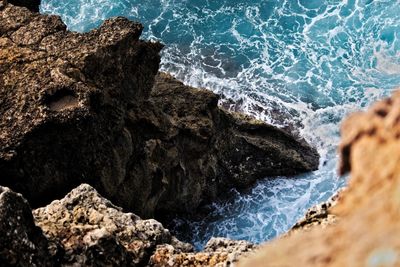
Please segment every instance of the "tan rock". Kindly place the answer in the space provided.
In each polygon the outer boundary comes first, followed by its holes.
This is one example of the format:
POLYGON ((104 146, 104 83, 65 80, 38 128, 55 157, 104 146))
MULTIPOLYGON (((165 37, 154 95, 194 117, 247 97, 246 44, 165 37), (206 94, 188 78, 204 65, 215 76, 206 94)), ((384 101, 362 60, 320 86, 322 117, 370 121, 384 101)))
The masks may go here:
POLYGON ((73 190, 63 199, 54 201, 46 207, 37 209, 33 211, 35 222, 43 231, 45 235, 50 241, 60 244, 65 251, 65 255, 60 261, 66 266, 76 264, 83 266, 125 266, 146 265, 157 245, 168 244, 178 252, 189 252, 194 249, 191 245, 181 242, 172 236, 168 230, 155 220, 142 220, 137 216, 131 213, 123 213, 121 208, 115 206, 109 201, 99 195, 95 189, 86 184, 82 185, 73 190))
POLYGON ((314 226, 318 226, 325 227, 329 225, 336 224, 338 220, 338 217, 332 213, 332 210, 337 203, 340 196, 345 189, 341 189, 332 196, 326 201, 318 204, 308 209, 304 217, 299 220, 290 230, 287 234, 290 234, 297 231, 302 231, 310 229, 314 227, 314 226))
POLYGON ((241 241, 231 240, 224 238, 212 238, 206 245, 203 251, 195 253, 178 251, 171 245, 164 245, 158 246, 154 254, 150 259, 150 265, 155 266, 172 266, 176 267, 181 266, 217 266, 221 267, 226 266, 231 266, 237 262, 240 257, 246 257, 255 252, 258 246, 246 241, 241 241))
POLYGON ((317 227, 305 232, 301 231, 284 238, 270 242, 252 259, 242 261, 240 266, 311 266, 333 266, 337 267, 354 266, 378 267, 387 266, 400 266, 400 129, 400 92, 396 92, 390 99, 380 101, 367 111, 351 115, 342 125, 342 141, 340 146, 341 164, 340 169, 341 173, 351 171, 351 178, 347 189, 341 196, 337 204, 332 210, 333 214, 339 217, 339 222, 324 229, 317 227))

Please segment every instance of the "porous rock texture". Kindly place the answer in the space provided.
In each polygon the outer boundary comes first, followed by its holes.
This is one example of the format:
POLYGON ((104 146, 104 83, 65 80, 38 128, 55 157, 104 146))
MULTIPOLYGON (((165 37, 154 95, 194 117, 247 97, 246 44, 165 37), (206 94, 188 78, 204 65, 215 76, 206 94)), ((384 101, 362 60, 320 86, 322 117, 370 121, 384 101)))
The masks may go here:
POLYGON ((33 210, 33 216, 28 203, 22 196, 4 187, 0 187, 0 266, 7 266, 143 266, 228 266, 236 261, 239 256, 247 255, 257 247, 253 244, 243 241, 236 241, 220 238, 215 238, 209 241, 204 251, 195 253, 191 245, 178 240, 156 220, 143 220, 131 213, 124 213, 121 208, 114 206, 111 202, 99 195, 94 188, 85 183, 74 189, 61 200, 56 200, 47 206, 33 210))
POLYGON ((158 74, 160 44, 139 40, 143 26, 123 18, 107 19, 99 28, 86 33, 69 32, 59 17, 34 13, 25 8, 10 4, 32 3, 32 1, 11 1, 1 0, 0 15, 0 183, 24 194, 33 207, 37 207, 63 196, 73 188, 84 182, 91 184, 102 194, 116 204, 147 218, 175 213, 194 212, 199 205, 212 201, 232 187, 247 187, 260 177, 280 175, 289 175, 316 169, 318 165, 318 153, 305 143, 276 128, 251 119, 224 111, 217 106, 218 96, 208 91, 188 87, 166 74, 158 74))
POLYGON ((337 223, 338 219, 336 215, 332 213, 332 209, 337 203, 340 196, 346 188, 342 188, 328 199, 328 200, 318 204, 308 209, 304 217, 299 220, 290 230, 287 234, 290 234, 296 231, 302 231, 310 229, 317 225, 324 227, 337 223))
POLYGON ((131 213, 123 213, 121 208, 115 206, 108 200, 100 196, 94 188, 86 184, 83 184, 73 190, 62 199, 54 201, 46 207, 33 210, 36 224, 41 228, 48 239, 55 243, 60 243, 65 252, 61 261, 63 265, 96 266, 144 266, 148 264, 150 257, 155 250, 157 245, 167 244, 173 247, 178 252, 193 252, 193 247, 176 239, 160 223, 153 219, 143 220, 131 213))
POLYGON ((309 231, 299 231, 285 238, 279 239, 268 244, 252 259, 241 262, 240 266, 333 266, 337 267, 350 266, 384 267, 395 266, 400 266, 400 141, 400 92, 395 92, 392 97, 381 101, 365 112, 355 113, 345 120, 341 128, 342 138, 340 149, 341 162, 340 167, 340 173, 352 172, 348 187, 345 191, 341 193, 337 204, 333 207, 332 211, 339 219, 337 223, 324 229, 320 227, 314 227, 309 231))
POLYGON ((179 251, 171 245, 162 245, 157 247, 157 249, 150 259, 150 265, 157 266, 169 266, 173 267, 186 266, 217 266, 221 267, 226 266, 233 266, 240 258, 247 257, 252 254, 257 250, 258 246, 246 241, 240 241, 223 238, 212 238, 207 243, 203 251, 195 253, 179 251))

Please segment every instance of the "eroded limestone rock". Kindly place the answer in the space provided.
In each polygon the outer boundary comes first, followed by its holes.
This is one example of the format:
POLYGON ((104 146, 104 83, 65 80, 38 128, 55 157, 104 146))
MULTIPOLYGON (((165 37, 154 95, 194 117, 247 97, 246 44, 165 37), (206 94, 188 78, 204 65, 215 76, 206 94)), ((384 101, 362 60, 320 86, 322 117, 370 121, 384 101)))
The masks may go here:
POLYGON ((338 219, 336 215, 332 213, 332 210, 337 203, 340 196, 344 192, 345 188, 342 188, 332 196, 326 201, 318 204, 308 209, 304 217, 299 220, 291 229, 287 234, 290 234, 296 231, 302 231, 311 229, 315 226, 319 226, 324 227, 337 223, 338 219))
POLYGON ((131 213, 124 213, 121 208, 114 206, 111 202, 99 195, 94 188, 86 184, 83 184, 73 190, 61 200, 57 200, 45 207, 34 210, 32 215, 28 202, 20 195, 4 187, 0 187, 0 266, 7 266, 175 266, 228 266, 237 261, 240 256, 247 256, 255 250, 257 246, 245 241, 236 241, 223 238, 214 238, 209 241, 203 251, 195 253, 192 246, 177 239, 155 219, 143 220, 131 213))
POLYGON ((143 220, 131 213, 123 213, 121 208, 115 206, 108 200, 100 196, 94 188, 86 184, 83 184, 73 190, 61 200, 54 201, 47 206, 33 211, 36 224, 40 226, 47 238, 53 242, 61 244, 65 251, 65 255, 62 261, 63 265, 78 264, 82 266, 134 266, 147 264, 157 245, 169 244, 178 251, 189 252, 193 250, 193 246, 181 242, 171 235, 160 223, 153 219, 143 220))
POLYGON ((179 252, 172 245, 163 245, 159 246, 150 260, 150 264, 154 266, 172 266, 176 267, 181 266, 232 266, 238 261, 239 257, 246 257, 254 253, 258 246, 245 241, 230 240, 225 238, 212 238, 206 245, 203 251, 196 253, 179 252))

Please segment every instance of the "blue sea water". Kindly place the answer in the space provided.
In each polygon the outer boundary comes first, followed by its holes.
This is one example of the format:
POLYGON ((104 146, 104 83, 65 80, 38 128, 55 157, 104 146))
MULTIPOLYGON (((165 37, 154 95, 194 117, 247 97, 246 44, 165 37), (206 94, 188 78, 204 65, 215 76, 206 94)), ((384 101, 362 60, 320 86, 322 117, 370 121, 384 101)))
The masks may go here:
POLYGON ((232 201, 213 204, 214 210, 206 218, 196 221, 176 220, 176 229, 185 229, 191 233, 182 237, 200 247, 212 236, 219 236, 261 242, 272 238, 288 230, 310 206, 325 200, 346 182, 345 178, 337 176, 336 171, 340 121, 350 112, 362 109, 377 99, 387 96, 400 82, 400 0, 176 0, 67 0, 42 0, 41 12, 61 15, 70 30, 83 32, 99 26, 104 19, 114 16, 123 16, 142 22, 145 26, 143 39, 159 40, 167 45, 162 52, 161 69, 173 74, 190 85, 207 88, 239 102, 244 111, 277 126, 297 125, 302 136, 319 150, 321 157, 320 167, 318 171, 295 177, 282 177, 260 181, 249 193, 238 193, 232 201))

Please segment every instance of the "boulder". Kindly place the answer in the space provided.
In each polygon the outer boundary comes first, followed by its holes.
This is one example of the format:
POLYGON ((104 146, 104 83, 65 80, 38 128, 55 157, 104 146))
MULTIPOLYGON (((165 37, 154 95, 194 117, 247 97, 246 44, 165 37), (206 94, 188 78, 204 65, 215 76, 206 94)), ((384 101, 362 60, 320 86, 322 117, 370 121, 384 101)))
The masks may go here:
POLYGON ((36 224, 42 229, 46 237, 52 242, 61 244, 66 253, 61 260, 62 265, 77 266, 142 266, 147 265, 150 257, 155 250, 157 245, 167 244, 174 247, 177 252, 190 252, 194 249, 191 245, 181 242, 171 235, 169 231, 163 228, 162 224, 153 219, 143 220, 134 214, 122 212, 121 208, 114 206, 111 202, 99 195, 94 188, 86 184, 83 184, 73 190, 62 199, 54 201, 47 206, 33 211, 36 224))

